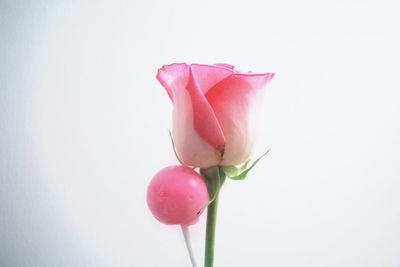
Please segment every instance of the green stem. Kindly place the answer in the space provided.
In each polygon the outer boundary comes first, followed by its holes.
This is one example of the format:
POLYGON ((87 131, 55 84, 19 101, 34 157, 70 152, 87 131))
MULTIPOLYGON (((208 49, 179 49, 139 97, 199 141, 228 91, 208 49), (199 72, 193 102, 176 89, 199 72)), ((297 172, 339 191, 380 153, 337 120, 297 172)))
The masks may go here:
POLYGON ((221 188, 225 180, 225 173, 219 168, 213 177, 207 177, 212 180, 217 181, 214 185, 215 195, 213 201, 208 205, 207 212, 206 238, 205 245, 205 254, 204 267, 214 267, 214 257, 215 237, 217 217, 217 210, 218 206, 219 194, 221 188))
POLYGON ((217 215, 218 201, 219 193, 216 193, 214 201, 210 203, 207 209, 207 219, 206 234, 205 253, 205 257, 204 266, 207 267, 213 267, 214 257, 215 237, 216 223, 217 215))

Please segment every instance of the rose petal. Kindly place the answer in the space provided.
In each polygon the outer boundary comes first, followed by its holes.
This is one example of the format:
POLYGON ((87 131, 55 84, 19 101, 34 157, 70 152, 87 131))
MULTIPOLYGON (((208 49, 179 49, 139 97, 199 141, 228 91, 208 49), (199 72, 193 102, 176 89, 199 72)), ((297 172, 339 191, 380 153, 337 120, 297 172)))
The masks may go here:
POLYGON ((168 65, 164 65, 163 67, 158 70, 156 77, 166 90, 171 100, 172 102, 173 100, 173 87, 180 87, 184 88, 186 86, 189 68, 189 66, 185 63, 175 63, 168 65))
POLYGON ((203 92, 209 89, 202 89, 215 84, 222 80, 230 74, 230 72, 223 69, 203 65, 193 64, 190 69, 190 76, 187 90, 189 93, 192 101, 194 126, 198 134, 208 143, 219 151, 223 151, 225 143, 225 140, 223 132, 214 113, 203 92))
POLYGON ((252 109, 255 107, 254 103, 259 97, 263 87, 273 78, 274 74, 270 73, 262 74, 241 74, 237 73, 230 76, 223 80, 208 91, 206 97, 212 108, 216 116, 224 134, 226 142, 222 165, 237 165, 242 163, 249 159, 252 147, 252 130, 250 118, 252 109))
POLYGON ((187 165, 205 168, 220 163, 222 159, 221 151, 219 147, 225 143, 222 131, 210 106, 194 78, 190 67, 186 64, 170 64, 160 69, 157 76, 160 82, 165 88, 174 104, 173 113, 173 137, 176 150, 178 157, 187 165), (206 129, 210 129, 210 133, 205 133, 206 129))
POLYGON ((234 69, 234 66, 226 63, 215 63, 214 66, 223 67, 230 69, 234 69))
POLYGON ((191 67, 193 74, 198 85, 201 89, 203 91, 204 95, 207 94, 208 90, 221 81, 230 75, 234 73, 233 66, 230 69, 225 63, 223 67, 222 64, 215 65, 193 64, 192 63, 191 67))

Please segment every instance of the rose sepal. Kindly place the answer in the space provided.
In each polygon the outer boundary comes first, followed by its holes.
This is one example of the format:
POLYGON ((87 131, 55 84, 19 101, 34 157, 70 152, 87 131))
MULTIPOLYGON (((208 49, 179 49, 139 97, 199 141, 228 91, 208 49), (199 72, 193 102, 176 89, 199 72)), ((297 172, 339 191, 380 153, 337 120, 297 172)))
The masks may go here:
POLYGON ((226 176, 233 180, 244 180, 247 176, 247 175, 264 156, 268 154, 269 150, 266 151, 266 152, 259 157, 248 167, 247 167, 250 161, 246 161, 243 165, 239 167, 235 166, 222 166, 221 168, 223 172, 224 172, 226 176))
POLYGON ((225 180, 225 174, 222 170, 220 166, 212 166, 212 167, 200 169, 200 173, 204 180, 207 186, 209 195, 209 204, 213 202, 218 194, 220 189, 222 186, 225 180))

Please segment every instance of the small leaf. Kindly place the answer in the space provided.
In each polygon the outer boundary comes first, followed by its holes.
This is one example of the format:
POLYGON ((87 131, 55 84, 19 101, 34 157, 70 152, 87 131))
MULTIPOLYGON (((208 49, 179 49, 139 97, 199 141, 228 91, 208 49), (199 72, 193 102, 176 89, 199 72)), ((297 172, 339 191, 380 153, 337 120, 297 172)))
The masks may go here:
MULTIPOLYGON (((248 173, 267 153, 268 155, 269 150, 267 150, 267 151, 253 162, 250 167, 244 170, 237 175, 232 177, 232 176, 227 175, 232 179, 235 180, 244 180, 246 177, 248 173)), ((247 162, 245 165, 247 166, 247 162)))

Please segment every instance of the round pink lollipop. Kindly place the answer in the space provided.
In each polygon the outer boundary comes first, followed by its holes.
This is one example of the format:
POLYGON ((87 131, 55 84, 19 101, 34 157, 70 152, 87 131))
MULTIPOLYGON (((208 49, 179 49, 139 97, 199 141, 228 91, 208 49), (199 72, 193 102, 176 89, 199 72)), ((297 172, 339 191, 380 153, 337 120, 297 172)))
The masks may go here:
POLYGON ((202 177, 192 169, 184 166, 169 166, 159 171, 153 178, 148 187, 147 196, 147 203, 153 215, 160 221, 166 224, 173 224, 190 225, 197 222, 199 216, 207 205, 208 199, 208 194, 207 187, 202 177))

